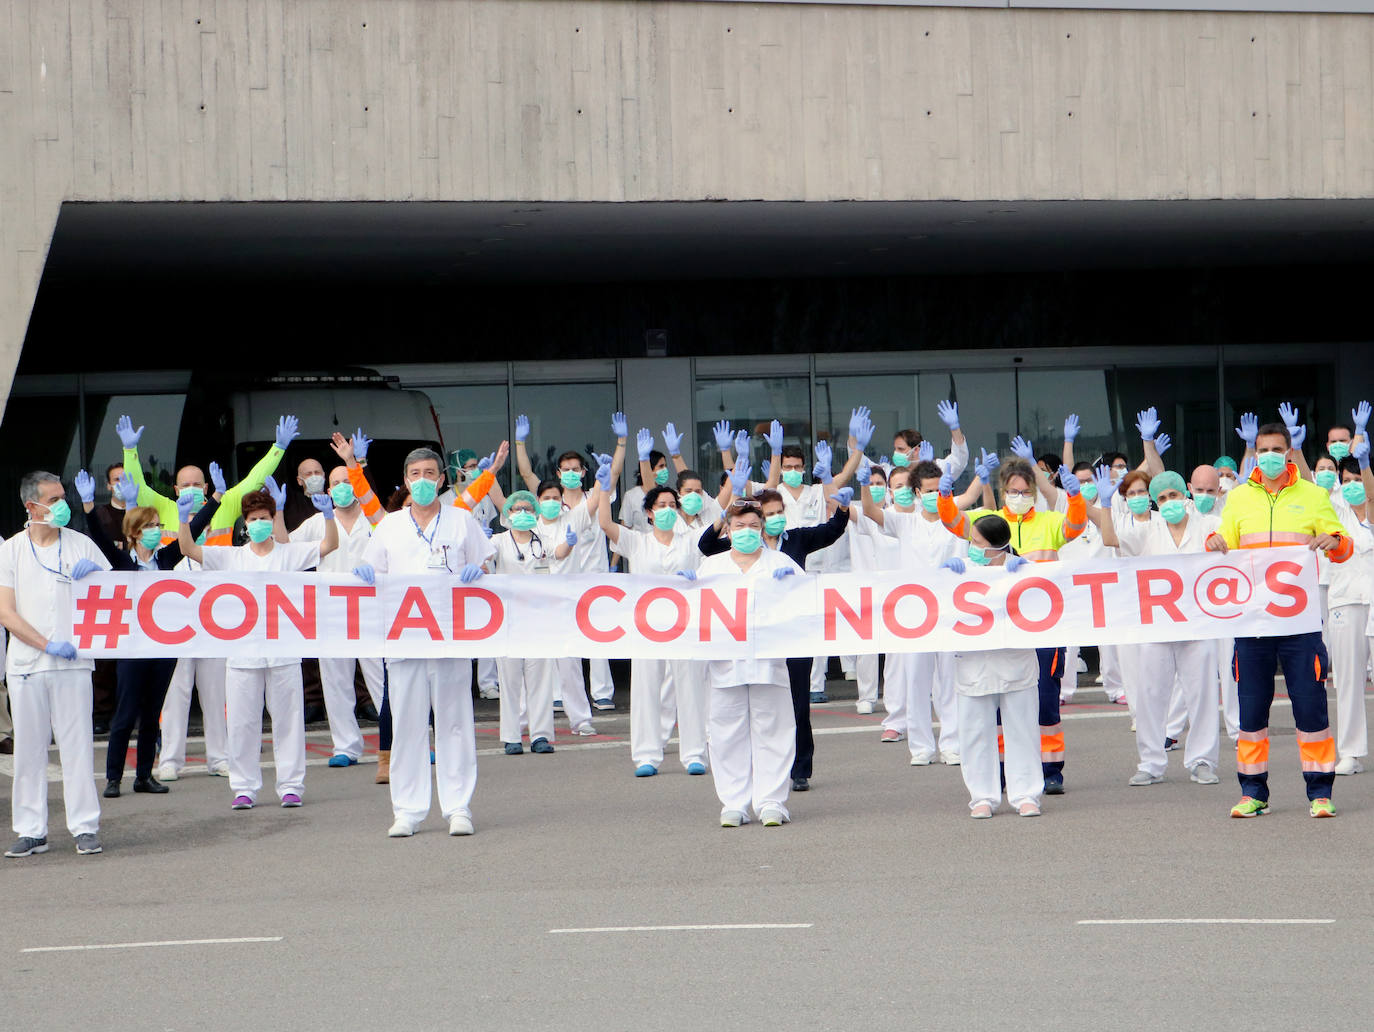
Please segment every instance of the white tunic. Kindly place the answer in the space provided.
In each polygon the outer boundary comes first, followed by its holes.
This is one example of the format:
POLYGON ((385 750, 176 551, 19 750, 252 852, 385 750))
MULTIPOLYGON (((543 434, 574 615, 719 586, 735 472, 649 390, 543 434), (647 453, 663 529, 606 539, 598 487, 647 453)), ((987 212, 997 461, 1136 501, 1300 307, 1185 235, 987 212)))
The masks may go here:
POLYGON ((612 545, 613 550, 629 560, 635 573, 649 575, 674 575, 679 571, 696 569, 702 557, 697 547, 697 538, 689 534, 675 533, 669 546, 662 544, 651 531, 639 532, 626 528, 621 528, 617 542, 612 545))
MULTIPOLYGON (((237 546, 207 546, 202 549, 202 568, 206 571, 301 572, 318 566, 321 561, 318 543, 274 543, 272 549, 265 555, 257 555, 249 545, 237 546)), ((299 664, 299 660, 287 660, 248 656, 229 658, 226 663, 229 668, 242 669, 259 669, 299 664)))
POLYGON ((408 505, 400 511, 387 515, 374 529, 364 553, 364 559, 380 573, 401 574, 456 573, 466 565, 484 563, 494 552, 494 548, 470 513, 456 508, 443 508, 423 527, 419 527, 408 505))
POLYGON ((954 656, 955 688, 958 693, 967 696, 980 696, 1036 688, 1039 680, 1039 666, 1035 649, 1001 649, 971 652, 956 652, 954 656))
POLYGON ((510 531, 493 535, 489 542, 495 550, 488 565, 491 572, 499 574, 530 575, 549 572, 556 546, 551 535, 533 533, 530 541, 523 543, 517 542, 510 531))
MULTIPOLYGON (((730 551, 703 558, 698 568, 699 577, 704 578, 711 575, 728 574, 743 576, 751 589, 759 596, 754 599, 754 605, 767 605, 768 581, 772 580, 772 570, 789 567, 800 573, 800 569, 785 553, 765 546, 760 549, 759 556, 749 571, 743 572, 736 564, 730 551)), ((707 666, 710 683, 713 688, 724 688, 750 684, 765 684, 787 687, 789 682, 785 658, 733 660, 708 659, 707 666)))
MULTIPOLYGON (((363 561, 363 555, 371 537, 372 525, 360 508, 351 530, 345 531, 343 523, 335 516, 339 539, 339 547, 319 561, 318 568, 319 572, 348 573, 363 561)), ((326 529, 323 514, 317 512, 289 534, 291 543, 317 543, 323 541, 326 529)))
POLYGON ((1362 523, 1348 503, 1338 493, 1339 501, 1333 506, 1354 549, 1354 554, 1343 563, 1332 563, 1319 551, 1319 563, 1329 568, 1328 608, 1344 605, 1370 604, 1374 585, 1374 536, 1368 524, 1362 523))
MULTIPOLYGON (((58 530, 58 540, 46 548, 34 546, 26 530, 0 544, 0 586, 14 589, 16 612, 40 634, 52 641, 72 641, 72 589, 70 574, 78 559, 90 559, 103 570, 110 570, 110 565, 93 541, 76 531, 64 528, 58 530)), ((9 675, 23 675, 55 670, 92 670, 95 664, 89 659, 66 660, 46 654, 13 636, 6 657, 6 670, 9 675)))
POLYGON ((1156 513, 1152 513, 1152 518, 1144 522, 1132 519, 1118 526, 1117 531, 1120 541, 1119 553, 1124 556, 1154 556, 1199 553, 1205 551, 1205 541, 1218 527, 1220 521, 1210 516, 1194 516, 1187 518, 1182 540, 1176 543, 1169 523, 1156 513))
POLYGON ((937 568, 949 558, 967 553, 967 543, 950 532, 939 519, 929 520, 923 509, 907 513, 891 509, 885 512, 883 533, 900 541, 903 567, 937 568))

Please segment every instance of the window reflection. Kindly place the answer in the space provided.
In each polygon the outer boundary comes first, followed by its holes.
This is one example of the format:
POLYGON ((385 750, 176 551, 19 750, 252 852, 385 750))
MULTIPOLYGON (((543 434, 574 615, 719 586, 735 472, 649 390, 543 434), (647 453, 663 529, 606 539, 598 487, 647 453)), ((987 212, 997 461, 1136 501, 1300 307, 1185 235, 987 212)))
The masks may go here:
POLYGON ((714 440, 713 426, 719 419, 729 420, 734 434, 743 428, 751 433, 750 460, 754 479, 763 480, 762 462, 770 457, 765 437, 772 419, 780 420, 784 429, 783 445, 792 444, 802 447, 808 467, 813 463, 809 379, 805 377, 776 377, 698 381, 696 387, 695 411, 698 451, 696 468, 713 487, 719 484, 723 470, 714 440))
MULTIPOLYGON (((610 426, 610 416, 616 409, 617 392, 615 383, 578 383, 574 384, 516 385, 513 390, 512 401, 513 413, 528 415, 531 429, 526 443, 533 472, 542 480, 556 478, 558 455, 566 451, 578 451, 589 470, 595 471, 596 463, 590 456, 591 452, 612 453, 616 444, 610 426)), ((627 464, 634 462, 633 441, 627 443, 627 464)), ((511 471, 514 476, 515 443, 512 439, 511 471)))

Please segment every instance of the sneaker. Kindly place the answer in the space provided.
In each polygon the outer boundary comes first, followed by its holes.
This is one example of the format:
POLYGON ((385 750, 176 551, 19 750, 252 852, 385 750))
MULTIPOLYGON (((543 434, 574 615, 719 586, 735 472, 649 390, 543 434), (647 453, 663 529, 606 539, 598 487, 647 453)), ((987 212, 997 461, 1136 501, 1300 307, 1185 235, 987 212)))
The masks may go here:
POLYGON ((1065 791, 1063 775, 1060 772, 1044 775, 1045 795, 1063 795, 1065 791))
POLYGON ((1334 773, 1338 775, 1353 775, 1363 772, 1363 767, 1358 757, 1343 757, 1336 766, 1334 773))
POLYGON ((479 688, 479 698, 483 700, 498 700, 500 697, 499 687, 490 687, 488 688, 479 688))
POLYGON ((905 737, 904 733, 898 730, 889 728, 884 730, 881 734, 880 739, 881 743, 894 743, 903 741, 905 737))
POLYGON ((994 811, 992 806, 986 802, 981 802, 971 806, 969 816, 974 819, 989 819, 993 817, 994 811))
POLYGON ((637 778, 649 777, 654 776, 658 773, 658 769, 654 766, 650 764, 642 764, 635 768, 634 775, 637 778))
POLYGON ((1128 705, 1127 698, 1124 694, 1109 699, 1108 700, 1109 704, 1125 706, 1128 705))
POLYGON ((160 782, 172 782, 177 781, 179 777, 179 772, 173 763, 164 763, 157 768, 156 777, 160 782))
POLYGON ((75 836, 75 850, 78 855, 91 855, 103 853, 103 848, 96 834, 92 833, 85 833, 75 836))
POLYGON ((281 798, 281 808, 296 808, 302 806, 302 801, 300 796, 294 793, 287 793, 281 798))
POLYGON ((1024 800, 1019 804, 1017 812, 1019 817, 1037 817, 1041 815, 1041 808, 1034 800, 1024 800))
POLYGON ((1337 816, 1331 800, 1328 798, 1320 798, 1311 801, 1310 810, 1310 816, 1314 818, 1324 818, 1337 816))
POLYGON ((504 744, 504 751, 506 755, 521 755, 524 751, 522 743, 518 742, 509 742, 504 744))
POLYGON ((1261 816, 1269 811, 1269 804, 1267 800, 1260 800, 1244 795, 1239 802, 1231 809, 1230 814, 1231 818, 1249 818, 1261 816))
POLYGON ((31 855, 44 853, 48 851, 48 845, 46 837, 35 838, 20 836, 4 854, 5 858, 23 858, 31 855))
POLYGON ((470 836, 474 834, 475 830, 471 818, 463 814, 456 814, 450 819, 449 826, 449 836, 470 836))
POLYGON ((615 711, 615 705, 613 701, 609 699, 596 699, 592 701, 592 706, 595 710, 602 711, 615 711))
POLYGON ((245 795, 240 795, 235 797, 230 807, 235 810, 248 810, 254 807, 254 800, 245 795))
POLYGON ((1143 787, 1158 784, 1164 781, 1163 775, 1154 775, 1145 771, 1137 770, 1131 777, 1128 782, 1129 787, 1143 787))
POLYGON ((809 778, 805 777, 792 778, 792 791, 797 792, 805 792, 810 790, 809 778))
POLYGON ((555 713, 562 713, 564 710, 562 699, 556 699, 553 704, 553 709, 555 713))
POLYGON ((393 838, 410 837, 415 834, 415 827, 411 822, 404 818, 397 818, 388 831, 388 836, 393 838))
POLYGON ((1219 784, 1219 777, 1209 763, 1203 762, 1199 762, 1193 769, 1190 775, 1191 782, 1207 785, 1219 784))
POLYGON ((874 703, 867 701, 859 701, 856 705, 856 713, 867 715, 874 713, 874 703))
POLYGON ((824 691, 818 692, 810 692, 810 702, 813 704, 827 703, 829 700, 828 694, 824 691))
POLYGON ((922 751, 911 754, 910 763, 911 766, 920 766, 931 765, 934 761, 934 754, 926 751, 922 751))
POLYGON ((574 729, 575 734, 579 736, 586 737, 594 736, 598 733, 590 721, 585 721, 574 729))
POLYGON ((1073 696, 1070 694, 1060 693, 1060 706, 1071 704, 1073 696))
POLYGON ((1165 752, 1179 750, 1179 740, 1175 738, 1166 736, 1164 746, 1165 752))
POLYGON ((345 768, 357 764, 357 760, 350 757, 345 754, 334 754, 329 760, 327 765, 332 768, 345 768))
POLYGON ((760 821, 764 827, 779 827, 790 819, 780 809, 773 807, 765 807, 760 814, 760 821))
POLYGON ((548 742, 546 738, 541 737, 535 739, 531 744, 531 753, 538 754, 550 754, 555 752, 554 746, 548 742))
POLYGON ((742 811, 735 810, 726 810, 721 812, 720 823, 723 828, 739 828, 746 820, 745 816, 742 811))
POLYGON ((696 776, 706 774, 707 770, 706 766, 700 762, 692 762, 687 765, 686 770, 687 774, 696 776))
POLYGON ((961 762, 961 757, 959 753, 951 750, 947 750, 940 753, 941 762, 947 765, 958 766, 961 762))
POLYGON ((228 777, 230 772, 227 761, 219 761, 208 767, 208 774, 212 776, 223 777, 228 777))

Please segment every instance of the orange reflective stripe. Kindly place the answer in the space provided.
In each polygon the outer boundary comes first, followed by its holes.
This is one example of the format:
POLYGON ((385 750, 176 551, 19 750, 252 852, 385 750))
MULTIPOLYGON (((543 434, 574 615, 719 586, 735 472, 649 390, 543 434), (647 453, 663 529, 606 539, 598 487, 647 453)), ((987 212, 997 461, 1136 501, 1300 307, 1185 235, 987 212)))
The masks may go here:
POLYGON ((362 468, 357 466, 347 468, 347 475, 355 496, 361 505, 364 515, 373 523, 379 522, 382 506, 372 489, 362 468))
POLYGON ((1062 761, 1065 757, 1065 742, 1061 724, 1054 725, 1041 725, 1040 730, 1040 735, 1042 762, 1055 762, 1062 761))
POLYGON ((1336 744, 1329 728, 1316 732, 1297 732, 1302 770, 1314 772, 1334 772, 1337 759, 1336 744))
POLYGON ((951 533, 963 538, 968 538, 970 530, 970 524, 966 514, 959 509, 952 496, 940 495, 938 499, 937 510, 943 524, 951 533))
POLYGON ((1059 556, 1058 551, 1053 549, 1039 549, 1020 553, 1022 558, 1035 562, 1047 562, 1057 560, 1059 556))
POLYGON ((228 528, 213 528, 208 531, 204 545, 209 546, 219 547, 226 546, 232 546, 232 527, 228 528))
POLYGON ((1268 769, 1269 747, 1268 729, 1256 732, 1239 731, 1237 743, 1237 768, 1240 773, 1253 774, 1265 773, 1268 769))
POLYGON ((1057 671, 1058 659, 1058 650, 1056 649, 1052 656, 1051 668, 1050 672, 1052 678, 1057 671))
POLYGON ((1248 548, 1271 547, 1289 545, 1306 545, 1312 540, 1312 536, 1306 533, 1290 531, 1267 531, 1247 533, 1239 535, 1239 548, 1248 548))

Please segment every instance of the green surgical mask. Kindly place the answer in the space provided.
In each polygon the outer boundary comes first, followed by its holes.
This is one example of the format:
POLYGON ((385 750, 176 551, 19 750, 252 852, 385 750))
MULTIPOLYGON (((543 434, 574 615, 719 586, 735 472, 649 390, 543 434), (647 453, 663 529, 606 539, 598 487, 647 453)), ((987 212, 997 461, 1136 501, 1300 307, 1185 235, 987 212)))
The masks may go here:
POLYGON ((1177 524, 1183 521, 1186 515, 1186 508, 1183 500, 1173 499, 1160 504, 1160 512, 1163 518, 1170 524, 1177 524))
POLYGON ((672 529, 676 523, 678 518, 678 513, 676 509, 668 508, 661 508, 653 510, 653 522, 655 527, 660 530, 667 531, 672 529))
POLYGON ((271 538, 273 531, 272 520, 258 519, 247 522, 246 529, 250 540, 254 543, 261 543, 271 538))
POLYGON ((1350 455, 1350 445, 1346 442, 1336 442, 1328 445, 1328 454, 1338 461, 1347 457, 1350 455))
POLYGON ((701 512, 704 506, 704 499, 700 492, 693 491, 682 495, 680 503, 681 509, 689 516, 694 516, 701 512))
POLYGON ((200 488, 185 488, 179 492, 179 498, 183 498, 189 496, 193 498, 192 513, 198 512, 201 507, 203 507, 205 499, 204 491, 200 488))
POLYGON ((563 487, 570 490, 581 489, 583 485, 583 477, 582 473, 576 470, 562 470, 559 475, 560 482, 563 487))
POLYGON ((938 510, 939 496, 938 492, 926 492, 921 495, 922 507, 929 513, 936 513, 938 510))
POLYGON ((561 515, 563 508, 561 500, 557 499, 544 499, 538 503, 540 515, 549 521, 555 520, 561 515))
POLYGON ((1356 481, 1346 482, 1342 487, 1342 494, 1348 504, 1355 506, 1362 505, 1366 500, 1366 491, 1362 482, 1356 481))
POLYGON ((161 539, 161 530, 160 526, 153 525, 143 529, 140 535, 140 542, 145 549, 154 550, 160 545, 161 539))
POLYGON ((1141 515, 1147 512, 1150 507, 1150 498, 1146 495, 1135 495, 1127 497, 1126 502, 1129 509, 1134 515, 1141 515))
POLYGON ((764 529, 768 536, 772 537, 776 537, 782 534, 786 527, 786 516, 783 514, 776 514, 766 518, 764 522, 764 529))
POLYGON ((989 564, 990 560, 985 549, 980 546, 970 544, 968 552, 968 559, 976 565, 985 566, 989 564))
POLYGON ((762 540, 759 530, 752 528, 742 528, 731 532, 731 545, 734 550, 747 555, 758 551, 762 544, 762 540))
POLYGON ((907 452, 894 452, 892 459, 892 465, 896 468, 905 468, 909 466, 910 462, 910 454, 907 452))
POLYGON ((656 471, 654 475, 655 483, 659 486, 663 486, 667 485, 669 478, 669 470, 665 467, 656 471))
POLYGON ((408 485, 412 499, 416 505, 422 508, 433 504, 438 494, 438 485, 436 481, 421 477, 413 481, 408 485))
POLYGON ((1214 508, 1216 500, 1216 496, 1205 494, 1196 494, 1193 498, 1194 504, 1200 514, 1208 514, 1214 508))
POLYGON ((330 488, 330 496, 336 508, 349 508, 356 500, 354 490, 350 482, 342 482, 330 488))
POLYGON ((895 490, 893 497, 894 502, 898 507, 907 508, 913 506, 915 501, 915 495, 913 490, 908 487, 903 487, 895 490))
POLYGON ((801 486, 803 479, 803 472, 800 470, 784 470, 781 475, 782 480, 785 485, 791 488, 796 488, 801 486))
POLYGON ((1320 487, 1329 492, 1336 486, 1337 480, 1337 473, 1333 470, 1322 470, 1315 473, 1315 483, 1320 487))
POLYGON ((1287 458, 1283 453, 1267 452, 1258 456, 1256 462, 1264 476, 1270 479, 1276 479, 1285 471, 1287 464, 1287 458))
POLYGON ((887 488, 882 485, 870 485, 868 489, 871 498, 875 503, 880 505, 886 500, 887 488))
POLYGON ((1098 496, 1098 491, 1095 482, 1090 481, 1081 485, 1081 493, 1085 501, 1091 502, 1096 500, 1098 496))
POLYGON ((57 528, 66 527, 70 520, 71 510, 65 499, 57 499, 48 509, 47 524, 57 528))
POLYGON ((509 522, 512 528, 524 531, 533 530, 537 523, 537 517, 534 512, 523 509, 511 513, 509 517, 509 522))

